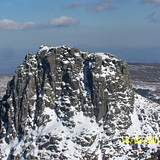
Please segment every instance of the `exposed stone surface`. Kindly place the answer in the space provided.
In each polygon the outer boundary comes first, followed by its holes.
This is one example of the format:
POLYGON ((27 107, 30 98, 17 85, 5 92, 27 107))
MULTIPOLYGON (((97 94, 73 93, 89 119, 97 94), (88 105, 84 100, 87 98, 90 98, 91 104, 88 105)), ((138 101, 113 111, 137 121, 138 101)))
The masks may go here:
MULTIPOLYGON (((70 48, 66 46, 58 47, 53 47, 49 45, 44 45, 40 47, 37 55, 27 54, 23 63, 18 67, 14 76, 8 85, 6 93, 0 105, 0 138, 4 149, 4 143, 9 148, 13 142, 19 142, 20 150, 16 149, 16 146, 12 146, 9 152, 0 153, 1 158, 5 157, 17 159, 21 158, 34 159, 40 158, 42 159, 47 157, 61 159, 106 159, 110 157, 123 157, 125 152, 128 157, 135 157, 140 156, 139 148, 131 145, 132 152, 126 151, 121 143, 121 136, 130 135, 126 132, 133 124, 132 116, 134 113, 134 96, 130 80, 129 71, 127 63, 108 53, 96 53, 84 52, 74 48, 70 48), (75 152, 71 153, 71 150, 76 150, 75 152), (86 119, 86 126, 84 119, 86 119)), ((157 127, 158 117, 156 109, 153 118, 154 132, 158 133, 157 127)), ((143 156, 147 156, 147 151, 145 151, 143 156)), ((156 151, 156 146, 152 151, 156 151)), ((143 120, 143 116, 139 119, 143 120)), ((152 123, 151 121, 148 125, 152 123)))

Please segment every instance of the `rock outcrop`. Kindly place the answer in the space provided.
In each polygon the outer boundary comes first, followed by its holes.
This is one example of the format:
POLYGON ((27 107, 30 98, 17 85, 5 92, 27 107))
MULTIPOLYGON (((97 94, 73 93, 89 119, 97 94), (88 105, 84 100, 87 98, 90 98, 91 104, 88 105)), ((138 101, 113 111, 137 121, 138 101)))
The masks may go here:
POLYGON ((148 151, 147 148, 149 144, 145 144, 140 146, 136 144, 123 144, 121 137, 128 136, 146 136, 151 134, 155 136, 159 134, 158 127, 158 105, 153 103, 155 110, 152 109, 153 113, 151 120, 146 121, 146 115, 144 115, 145 121, 142 115, 138 113, 140 107, 144 105, 139 106, 133 92, 130 80, 129 71, 127 63, 122 60, 117 59, 114 55, 107 53, 96 53, 84 52, 77 49, 65 46, 57 47, 53 47, 49 45, 42 45, 36 55, 30 53, 26 55, 24 62, 17 68, 15 75, 12 80, 8 83, 6 94, 3 98, 0 107, 0 135, 1 143, 0 158, 22 159, 24 158, 33 159, 107 159, 117 157, 121 158, 154 157, 150 154, 157 152, 157 145, 148 151), (134 118, 139 115, 140 118, 135 120, 137 124, 144 123, 146 127, 150 127, 153 129, 148 131, 143 131, 142 126, 138 126, 139 130, 137 132, 133 129, 134 125, 134 118), (140 134, 139 129, 142 135, 135 135, 140 134))

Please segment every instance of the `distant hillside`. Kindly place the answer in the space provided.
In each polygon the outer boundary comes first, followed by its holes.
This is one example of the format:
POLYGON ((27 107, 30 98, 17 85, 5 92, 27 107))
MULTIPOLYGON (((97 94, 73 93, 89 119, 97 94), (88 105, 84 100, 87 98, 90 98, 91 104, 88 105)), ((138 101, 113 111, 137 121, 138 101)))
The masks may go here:
POLYGON ((143 96, 148 98, 160 104, 160 63, 129 63, 130 72, 132 81, 133 87, 135 91, 143 96))
POLYGON ((10 81, 12 79, 13 75, 11 74, 8 74, 4 75, 0 75, 0 101, 4 95, 6 91, 8 81, 10 81))

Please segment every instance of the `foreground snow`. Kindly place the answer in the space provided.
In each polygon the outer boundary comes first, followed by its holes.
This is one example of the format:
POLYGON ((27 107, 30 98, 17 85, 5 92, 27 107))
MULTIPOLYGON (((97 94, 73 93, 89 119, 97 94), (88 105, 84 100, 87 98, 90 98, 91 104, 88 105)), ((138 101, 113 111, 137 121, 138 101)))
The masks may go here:
MULTIPOLYGON (((103 153, 108 154, 108 160, 117 160, 128 159, 129 155, 136 154, 138 155, 143 154, 144 159, 150 157, 151 152, 155 151, 156 152, 159 145, 158 143, 149 144, 149 143, 138 144, 134 150, 133 144, 128 144, 122 143, 122 137, 117 129, 115 136, 108 136, 104 133, 104 129, 100 122, 97 123, 94 118, 85 117, 81 111, 76 113, 71 120, 75 123, 75 127, 68 127, 64 126, 57 116, 54 109, 46 108, 43 114, 50 115, 50 122, 47 123, 46 126, 42 126, 34 129, 28 128, 28 133, 19 143, 18 139, 13 140, 9 145, 5 143, 4 138, 0 148, 3 155, 0 155, 2 160, 6 160, 11 150, 14 152, 14 155, 22 155, 23 149, 27 147, 28 153, 25 153, 33 156, 39 158, 43 156, 46 159, 50 159, 55 158, 55 154, 58 157, 66 157, 67 159, 74 160, 84 159, 85 155, 85 152, 90 153, 94 153, 93 159, 97 159, 99 160, 103 159, 103 153), (41 146, 45 145, 45 143, 50 138, 50 144, 46 149, 40 150, 41 146), (107 140, 106 146, 101 150, 100 141, 107 140), (149 149, 146 152, 142 151, 143 146, 149 149), (50 150, 47 149, 50 146, 50 150), (117 151, 117 145, 119 149, 117 151), (27 141, 27 143, 24 142, 27 141)), ((160 118, 160 107, 158 104, 151 102, 143 97, 137 94, 135 94, 134 112, 130 114, 132 122, 131 126, 126 130, 126 136, 131 137, 148 137, 146 136, 158 137, 160 133, 159 130, 158 121, 160 118)), ((129 159, 135 159, 134 157, 129 159)))

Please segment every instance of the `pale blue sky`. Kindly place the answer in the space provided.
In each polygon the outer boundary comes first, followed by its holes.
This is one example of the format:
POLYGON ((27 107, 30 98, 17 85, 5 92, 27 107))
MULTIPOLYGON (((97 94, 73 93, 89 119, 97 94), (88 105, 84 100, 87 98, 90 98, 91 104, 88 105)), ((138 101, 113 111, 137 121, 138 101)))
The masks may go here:
POLYGON ((78 47, 80 49, 85 50, 110 52, 129 62, 160 62, 160 0, 84 0, 78 1, 70 0, 1 0, 0 5, 0 57, 1 61, 0 66, 0 74, 5 73, 13 73, 16 68, 22 61, 27 53, 30 52, 36 53, 40 45, 45 44, 51 44, 55 46, 60 45, 66 45, 78 47))

